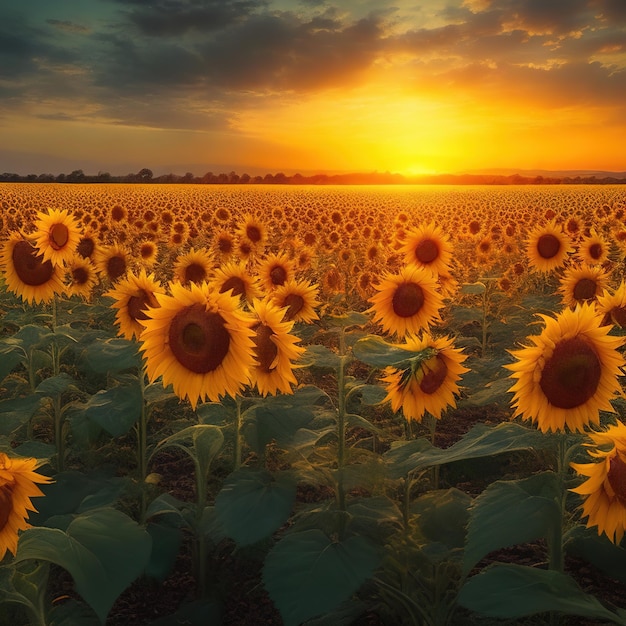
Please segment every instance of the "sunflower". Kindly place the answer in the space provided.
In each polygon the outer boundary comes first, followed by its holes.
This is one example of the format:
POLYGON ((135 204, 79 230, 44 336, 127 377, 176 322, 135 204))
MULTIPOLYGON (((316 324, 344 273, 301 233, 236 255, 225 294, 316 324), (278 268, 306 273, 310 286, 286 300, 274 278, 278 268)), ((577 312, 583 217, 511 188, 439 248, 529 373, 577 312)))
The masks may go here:
POLYGON ((414 358, 406 369, 398 369, 394 367, 385 367, 383 379, 387 395, 383 401, 390 401, 394 413, 402 409, 406 420, 420 422, 426 411, 439 420, 443 411, 449 406, 456 407, 455 395, 459 393, 458 381, 463 373, 470 371, 461 364, 467 357, 458 349, 453 347, 452 338, 448 337, 433 338, 430 334, 425 333, 420 337, 409 336, 406 343, 394 346, 409 351, 426 351, 427 358, 420 360, 414 358))
POLYGON ((19 233, 14 232, 4 244, 2 254, 0 258, 0 265, 4 272, 7 289, 20 297, 24 301, 31 304, 51 302, 56 294, 61 294, 64 290, 60 269, 49 260, 45 261, 36 248, 19 233))
POLYGON ((404 255, 406 263, 418 265, 430 269, 434 274, 449 273, 449 266, 451 259, 452 247, 449 236, 438 226, 432 222, 427 225, 416 228, 407 233, 401 251, 404 255))
POLYGON ((609 251, 609 245, 604 238, 599 235, 593 228, 589 235, 583 238, 578 247, 577 256, 584 262, 590 265, 601 264, 607 260, 609 251))
POLYGON ((200 284, 208 280, 211 272, 212 262, 210 254, 204 249, 195 250, 192 248, 186 253, 178 256, 174 265, 174 280, 178 280, 181 284, 186 286, 192 283, 200 284))
POLYGON ((540 335, 528 337, 534 345, 510 352, 518 362, 504 366, 514 372, 509 376, 517 380, 509 390, 515 394, 513 399, 514 415, 536 422, 541 432, 566 430, 582 432, 585 426, 599 423, 599 410, 614 411, 610 401, 613 396, 622 392, 618 378, 625 362, 618 349, 626 339, 608 335, 611 326, 601 326, 601 318, 596 312, 593 304, 585 303, 573 309, 566 309, 554 318, 542 315, 545 326, 540 335))
POLYGON ((39 219, 35 222, 36 232, 34 233, 35 245, 45 261, 50 261, 55 265, 62 265, 65 261, 69 261, 74 255, 81 238, 80 226, 67 210, 49 210, 48 215, 40 211, 37 215, 39 219))
POLYGON ((579 303, 595 301, 597 297, 601 295, 608 285, 609 278, 609 274, 599 266, 583 265, 569 267, 565 272, 563 276, 560 280, 560 286, 558 290, 562 297, 563 302, 567 306, 574 306, 579 303))
POLYGON ((76 251, 81 257, 93 259, 96 253, 97 249, 97 241, 96 237, 90 229, 83 232, 83 234, 79 241, 77 245, 76 251))
POLYGON ((591 463, 571 463, 571 467, 578 473, 589 478, 585 482, 570 490, 583 496, 582 515, 587 518, 587 528, 597 526, 598 535, 605 534, 613 543, 620 544, 626 528, 626 426, 618 419, 615 425, 611 425, 603 432, 593 432, 588 434, 593 442, 589 447, 595 446, 594 450, 588 449, 588 454, 597 460, 591 463))
POLYGON ((242 223, 238 229, 238 233, 242 241, 249 243, 253 248, 262 248, 266 241, 267 237, 265 226, 260 222, 250 215, 245 215, 243 219, 242 223))
POLYGON ((214 244, 218 254, 222 258, 227 258, 234 254, 235 250, 235 241, 234 236, 229 232, 224 230, 217 233, 214 244))
POLYGON ((612 324, 621 328, 626 327, 626 285, 623 280, 617 289, 612 293, 606 291, 601 295, 599 295, 596 304, 596 308, 598 312, 602 317, 602 325, 612 324))
POLYGON ((159 305, 155 294, 165 294, 164 290, 153 274, 147 274, 143 267, 137 276, 129 271, 124 278, 116 282, 115 287, 103 295, 115 299, 112 307, 116 309, 116 323, 119 327, 118 335, 130 340, 139 337, 144 328, 139 321, 148 319, 146 312, 149 307, 157 308, 159 305))
POLYGON ((172 384, 175 393, 181 398, 188 398, 194 410, 199 399, 206 398, 217 402, 225 393, 234 396, 250 381, 251 369, 255 363, 252 325, 253 317, 241 310, 238 298, 226 293, 221 294, 209 289, 206 283, 200 286, 192 282, 188 289, 177 283, 170 283, 171 295, 155 294, 160 308, 149 308, 146 312, 148 319, 140 321, 145 328, 140 337, 146 361, 146 371, 151 382, 162 375, 163 387, 172 384))
POLYGON ((258 272, 259 277, 264 288, 269 291, 283 285, 290 280, 294 278, 294 262, 283 252, 277 254, 271 253, 259 263, 258 272))
POLYGON ((153 241, 148 240, 144 240, 139 244, 137 257, 138 256, 142 264, 147 267, 151 267, 154 266, 157 260, 159 250, 157 244, 153 241))
POLYGON ((116 243, 114 244, 100 247, 97 251, 95 257, 95 262, 96 268, 100 275, 113 283, 123 277, 127 273, 128 266, 127 251, 120 245, 116 243))
POLYGON ((403 267, 398 274, 387 273, 381 282, 373 286, 379 292, 368 300, 373 306, 365 312, 374 314, 373 321, 379 323, 387 333, 396 333, 402 338, 408 333, 416 334, 434 322, 440 319, 439 311, 443 305, 443 300, 437 289, 436 278, 429 269, 412 264, 403 267))
POLYGON ((29 515, 28 511, 36 511, 31 502, 31 498, 44 495, 36 483, 44 484, 51 482, 51 478, 41 475, 36 472, 38 461, 32 458, 24 458, 10 457, 0 451, 0 562, 8 551, 16 555, 19 531, 24 530, 31 526, 26 521, 29 515))
POLYGON ((211 283, 221 293, 233 290, 231 295, 239 297, 242 300, 249 303, 255 298, 260 296, 260 290, 258 286, 258 280, 247 272, 244 266, 233 262, 229 262, 220 267, 215 270, 211 283))
POLYGON ((68 296, 78 295, 87 301, 91 301, 92 292, 93 288, 98 284, 98 276, 93 265, 89 259, 76 254, 67 264, 65 269, 66 281, 66 292, 68 296))
POLYGON ((271 300, 280 308, 285 308, 284 319, 287 321, 310 323, 320 318, 314 309, 321 304, 317 299, 318 287, 307 280, 287 280, 285 284, 275 289, 270 295, 271 300))
POLYGON ((532 269, 539 272, 549 272, 563 265, 568 257, 568 254, 574 251, 569 238, 555 220, 552 221, 536 228, 530 234, 526 246, 526 255, 532 269))
POLYGON ((278 392, 287 393, 292 393, 291 384, 298 384, 293 371, 292 361, 297 359, 304 352, 306 348, 295 345, 301 340, 290 333, 294 325, 294 321, 284 321, 284 315, 285 311, 269 300, 254 299, 252 303, 252 312, 258 321, 251 326, 254 332, 255 354, 258 364, 252 370, 251 382, 262 396, 270 394, 274 395, 278 392))

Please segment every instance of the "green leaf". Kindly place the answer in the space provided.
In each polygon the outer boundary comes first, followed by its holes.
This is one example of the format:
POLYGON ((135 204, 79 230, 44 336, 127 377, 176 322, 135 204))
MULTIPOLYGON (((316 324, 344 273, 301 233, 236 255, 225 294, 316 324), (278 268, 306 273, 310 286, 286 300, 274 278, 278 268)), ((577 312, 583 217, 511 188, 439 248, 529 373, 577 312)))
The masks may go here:
POLYGON ((31 617, 37 616, 41 623, 45 623, 45 612, 49 567, 49 563, 38 563, 33 561, 16 567, 5 566, 0 568, 0 604, 11 603, 23 605, 31 617))
POLYGON ((295 483, 275 480, 270 472, 263 470, 256 471, 243 468, 232 473, 226 480, 215 501, 215 512, 227 535, 236 541, 239 546, 250 545, 267 537, 275 531, 288 519, 295 501, 296 491, 295 483))
POLYGON ((354 427, 361 428, 377 434, 383 436, 386 434, 385 430, 377 426, 370 421, 363 417, 357 414, 349 413, 345 416, 348 421, 349 426, 354 427))
POLYGON ((461 285, 460 291, 464 294, 481 295, 486 291, 486 285, 481 282, 476 282, 474 283, 466 283, 461 285))
POLYGON ((78 623, 81 626, 97 626, 101 623, 93 611, 83 602, 78 601, 72 598, 65 598, 62 602, 55 604, 49 614, 47 626, 77 626, 78 623))
POLYGON ((150 554, 150 558, 146 566, 145 575, 161 583, 164 581, 171 572, 178 556, 181 543, 182 534, 180 529, 176 527, 158 523, 147 523, 146 530, 151 538, 152 549, 150 554))
POLYGON ((99 509, 77 517, 69 526, 66 533, 58 529, 42 528, 30 528, 21 535, 15 559, 16 563, 31 559, 52 562, 66 569, 72 576, 78 592, 93 609, 103 625, 116 599, 143 571, 150 555, 151 540, 149 534, 126 515, 114 509, 99 509))
POLYGON ((325 319, 327 320, 330 327, 341 328, 347 328, 353 326, 362 326, 369 322, 370 318, 364 313, 355 311, 348 311, 347 313, 340 315, 328 315, 325 319))
POLYGON ((455 488, 450 488, 446 490, 438 490, 427 492, 416 499, 411 508, 411 512, 418 515, 418 524, 423 534, 429 541, 441 543, 451 549, 463 547, 465 543, 466 527, 469 516, 468 510, 472 500, 470 496, 455 488))
POLYGON ((68 388, 76 383, 74 379, 66 373, 63 372, 55 376, 52 376, 43 380, 36 388, 36 393, 46 396, 56 396, 61 394, 67 390, 68 388))
POLYGON ((96 373, 100 373, 115 372, 132 368, 141 368, 142 360, 138 352, 138 344, 121 338, 112 338, 102 341, 97 341, 90 344, 82 351, 81 358, 86 366, 96 373))
POLYGON ((552 536, 557 525, 561 524, 561 516, 558 502, 561 495, 561 487, 557 475, 552 472, 544 472, 524 479, 509 481, 497 481, 488 486, 482 494, 476 498, 470 512, 467 541, 464 556, 464 570, 466 574, 481 559, 493 550, 552 536))
POLYGON ((196 413, 201 423, 222 426, 226 425, 231 422, 234 422, 235 416, 228 406, 221 402, 206 402, 198 405, 196 409, 196 413))
POLYGON ((353 354, 357 359, 374 367, 381 369, 388 366, 404 367, 408 366, 410 360, 426 360, 432 357, 434 353, 432 348, 416 351, 407 350, 388 343, 378 335, 370 335, 356 342, 353 347, 353 354))
POLYGON ((285 626, 298 626, 307 620, 324 614, 332 610, 358 590, 362 584, 372 576, 380 561, 380 556, 376 546, 367 539, 360 536, 351 536, 340 541, 333 541, 320 530, 312 529, 289 534, 276 544, 268 554, 263 567, 263 579, 265 586, 283 618, 285 626))
POLYGON ((371 384, 367 384, 359 386, 358 391, 360 395, 361 401, 364 405, 370 406, 377 405, 383 402, 387 394, 385 390, 381 385, 371 384))
POLYGON ((268 442, 275 441, 280 446, 289 447, 298 429, 305 427, 313 420, 314 415, 310 407, 277 406, 267 402, 256 407, 247 414, 243 431, 247 442, 257 454, 262 454, 268 442))
POLYGON ((91 397, 84 408, 85 415, 115 438, 127 433, 140 417, 142 408, 142 398, 140 386, 136 384, 115 386, 98 392, 91 397))
POLYGON ((596 619, 607 620, 620 624, 626 624, 625 620, 604 607, 594 596, 585 594, 572 577, 553 570, 544 570, 531 567, 510 564, 491 566, 469 579, 461 589, 457 599, 460 605, 483 616, 505 619, 518 619, 525 616, 554 611, 596 619))
POLYGON ((41 396, 37 394, 32 394, 25 397, 8 399, 0 402, 0 435, 9 435, 17 428, 28 422, 37 410, 40 404, 41 396))
POLYGON ((17 346, 7 345, 0 345, 0 382, 20 363, 24 360, 23 354, 15 348, 17 346))
POLYGON ((322 344, 314 344, 306 347, 306 352, 301 358, 302 361, 312 366, 323 368, 327 368, 338 369, 340 362, 340 356, 322 344))
POLYGON ((531 429, 514 422, 504 422, 494 426, 483 424, 477 424, 456 443, 445 449, 436 448, 424 440, 413 440, 404 442, 393 442, 391 448, 384 456, 393 477, 402 477, 411 470, 417 471, 430 467, 456 461, 490 456, 507 452, 530 449, 538 449, 553 446, 552 438, 535 429, 531 429))
POLYGON ((613 579, 626 583, 626 549, 612 542, 603 534, 599 536, 596 528, 590 529, 577 525, 566 535, 565 548, 568 554, 584 559, 613 579))
POLYGON ((167 447, 177 447, 183 449, 194 461, 197 465, 202 476, 206 476, 211 463, 220 451, 224 443, 224 437, 221 428, 217 426, 204 424, 196 424, 177 432, 159 443, 153 454, 167 447))

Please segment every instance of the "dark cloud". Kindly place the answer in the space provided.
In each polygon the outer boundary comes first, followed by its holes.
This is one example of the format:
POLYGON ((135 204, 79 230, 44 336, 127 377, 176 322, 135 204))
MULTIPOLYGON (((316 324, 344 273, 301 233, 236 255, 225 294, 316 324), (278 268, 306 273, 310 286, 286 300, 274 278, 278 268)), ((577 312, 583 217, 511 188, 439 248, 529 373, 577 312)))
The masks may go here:
POLYGON ((66 32, 75 33, 87 33, 90 29, 87 27, 67 20, 47 19, 45 22, 57 28, 66 32))
POLYGON ((209 32, 215 32, 232 24, 245 20, 248 15, 266 6, 265 0, 234 0, 226 2, 222 0, 159 0, 147 3, 136 0, 121 0, 121 4, 130 5, 134 8, 125 12, 126 17, 138 30, 141 34, 152 37, 169 36, 181 36, 190 31, 209 32))

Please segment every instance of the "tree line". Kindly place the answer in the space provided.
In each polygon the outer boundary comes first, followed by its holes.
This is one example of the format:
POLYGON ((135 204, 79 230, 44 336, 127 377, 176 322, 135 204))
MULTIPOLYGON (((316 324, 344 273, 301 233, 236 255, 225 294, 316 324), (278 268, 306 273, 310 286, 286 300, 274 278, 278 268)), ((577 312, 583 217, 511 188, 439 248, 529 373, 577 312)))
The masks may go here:
POLYGON ((309 184, 317 185, 334 184, 480 184, 503 185, 538 184, 626 184, 626 178, 586 176, 564 177, 524 176, 518 174, 508 175, 474 174, 446 174, 415 176, 410 177, 395 173, 385 172, 334 174, 317 174, 306 176, 299 173, 288 175, 281 173, 250 176, 247 172, 240 175, 233 171, 219 174, 208 172, 199 177, 190 172, 180 175, 171 173, 157 176, 147 167, 136 172, 120 176, 115 176, 103 170, 94 175, 85 174, 82 169, 75 170, 68 174, 32 174, 22 175, 7 172, 0 174, 0 182, 57 183, 118 183, 183 184, 309 184))

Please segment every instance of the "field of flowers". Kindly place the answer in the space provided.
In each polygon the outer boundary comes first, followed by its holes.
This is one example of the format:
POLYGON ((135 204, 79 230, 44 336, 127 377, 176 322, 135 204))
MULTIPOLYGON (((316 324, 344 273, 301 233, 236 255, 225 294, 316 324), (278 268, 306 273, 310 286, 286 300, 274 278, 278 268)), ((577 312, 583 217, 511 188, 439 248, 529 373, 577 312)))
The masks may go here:
POLYGON ((315 625, 626 624, 626 608, 611 601, 626 596, 626 434, 623 372, 626 317, 626 189, 622 186, 440 187, 422 186, 67 185, 0 183, 0 624, 54 625, 299 624, 315 625), (580 563, 606 577, 614 588, 610 599, 581 587, 580 563), (499 559, 505 548, 534 545, 534 560, 499 559))

